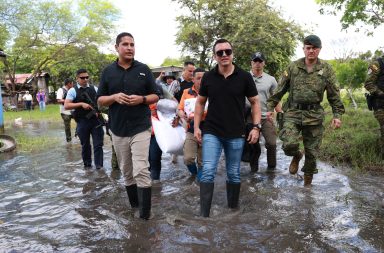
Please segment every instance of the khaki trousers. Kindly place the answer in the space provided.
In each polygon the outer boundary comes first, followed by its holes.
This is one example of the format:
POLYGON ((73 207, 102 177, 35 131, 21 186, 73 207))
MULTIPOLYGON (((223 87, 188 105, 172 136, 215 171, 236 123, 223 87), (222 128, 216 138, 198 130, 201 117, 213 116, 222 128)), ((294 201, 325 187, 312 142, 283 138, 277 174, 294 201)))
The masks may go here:
POLYGON ((116 153, 118 164, 122 172, 124 180, 125 185, 128 186, 135 184, 139 187, 144 188, 151 187, 151 180, 150 176, 148 156, 149 156, 149 149, 151 133, 151 128, 150 128, 133 136, 129 137, 121 137, 117 136, 112 133, 112 140, 116 153))

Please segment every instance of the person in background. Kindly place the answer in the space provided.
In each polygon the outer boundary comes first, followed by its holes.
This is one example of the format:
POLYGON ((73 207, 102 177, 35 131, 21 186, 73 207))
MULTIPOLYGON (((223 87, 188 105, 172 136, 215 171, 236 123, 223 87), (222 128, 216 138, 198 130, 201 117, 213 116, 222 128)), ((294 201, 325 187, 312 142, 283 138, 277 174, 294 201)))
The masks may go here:
POLYGON ((364 86, 373 98, 372 108, 374 112, 374 116, 377 120, 380 126, 381 135, 380 142, 380 150, 382 158, 384 159, 384 56, 376 59, 370 63, 368 71, 368 75, 366 80, 364 86))
POLYGON ((26 91, 23 97, 22 98, 25 103, 25 108, 29 111, 31 111, 32 107, 32 95, 28 92, 30 91, 26 91))
POLYGON ((60 108, 60 113, 63 120, 64 124, 66 139, 67 142, 71 142, 72 139, 71 134, 71 123, 72 115, 70 110, 65 110, 64 107, 64 103, 69 89, 73 87, 73 80, 70 78, 68 78, 64 80, 64 86, 58 89, 57 92, 56 98, 60 108))
POLYGON ((47 98, 46 97, 45 91, 42 89, 41 88, 37 94, 36 93, 36 98, 39 104, 40 111, 45 111, 46 103, 47 98))
POLYGON ((195 64, 192 62, 188 61, 184 63, 184 66, 183 71, 181 77, 178 78, 169 85, 168 84, 168 89, 171 94, 176 98, 179 103, 184 90, 187 89, 191 88, 193 85, 193 80, 192 82, 193 76, 193 72, 195 69, 195 64))
POLYGON ((259 97, 254 82, 250 73, 243 70, 233 63, 234 56, 231 43, 225 39, 219 39, 214 43, 213 50, 214 58, 217 64, 213 69, 204 74, 195 107, 194 126, 194 134, 197 140, 202 143, 203 168, 200 183, 200 214, 204 217, 209 217, 214 188, 214 182, 218 164, 223 148, 224 150, 227 175, 227 183, 226 181, 228 207, 233 209, 238 207, 241 183, 240 174, 240 165, 245 138, 251 144, 255 144, 259 137, 261 115, 259 97), (248 136, 245 136, 245 98, 248 98, 251 105, 253 127, 248 136), (200 126, 205 108, 205 104, 209 100, 207 114, 201 131, 200 126))
MULTIPOLYGON (((205 72, 205 70, 201 68, 196 68, 193 73, 193 81, 194 85, 190 88, 184 90, 179 104, 177 114, 178 118, 184 119, 188 123, 187 128, 186 138, 183 149, 184 158, 184 162, 187 167, 189 171, 192 175, 197 175, 197 180, 200 181, 202 168, 202 149, 201 145, 198 141, 194 135, 194 114, 195 104, 200 88, 201 80, 205 72)), ((205 120, 206 112, 205 110, 200 125, 202 125, 204 118, 205 120)), ((174 124, 174 126, 178 126, 178 119, 174 124)))
POLYGON ((91 154, 92 152, 90 138, 92 137, 94 160, 94 164, 97 170, 103 168, 103 153, 104 133, 103 126, 98 117, 96 97, 97 87, 88 83, 89 75, 86 69, 79 69, 76 73, 76 78, 77 84, 68 91, 64 104, 64 110, 74 110, 73 117, 77 124, 76 131, 81 143, 82 149, 82 156, 84 167, 89 169, 92 165, 92 158, 91 154))
MULTIPOLYGON (((273 118, 267 119, 267 100, 273 93, 277 86, 277 83, 275 78, 264 72, 265 62, 265 56, 261 52, 257 52, 251 56, 251 68, 250 72, 252 76, 259 95, 261 107, 261 132, 265 140, 265 147, 267 151, 267 171, 273 171, 276 166, 276 144, 277 134, 275 124, 273 118)), ((260 141, 255 144, 251 145, 250 152, 250 162, 251 172, 257 172, 259 168, 259 160, 261 153, 260 141)), ((247 129, 252 129, 252 119, 250 109, 248 114, 247 112, 247 129)), ((279 102, 275 109, 276 112, 282 112, 281 105, 279 102)))
POLYGON ((330 125, 334 128, 339 128, 341 125, 341 116, 345 111, 344 106, 341 100, 339 89, 336 84, 336 76, 330 64, 318 58, 322 45, 320 38, 315 35, 310 35, 304 38, 303 45, 303 49, 305 57, 292 62, 284 73, 275 92, 267 101, 268 112, 267 119, 271 119, 275 108, 285 93, 290 92, 287 101, 283 106, 284 113, 283 120, 283 126, 280 132, 280 138, 283 142, 282 147, 286 155, 293 157, 289 167, 289 171, 292 175, 297 173, 300 161, 305 153, 305 160, 304 165, 301 170, 304 172, 304 186, 309 186, 312 184, 313 174, 318 173, 316 158, 321 142, 323 135, 324 110, 320 103, 323 101, 324 92, 326 91, 328 100, 333 112, 333 118, 330 125), (301 139, 303 140, 304 152, 300 150, 300 145, 301 139))
POLYGON ((131 207, 139 207, 140 218, 147 220, 151 218, 151 196, 152 188, 148 161, 151 132, 151 113, 148 105, 158 102, 159 96, 154 77, 148 66, 134 59, 135 53, 135 42, 131 33, 123 32, 116 36, 115 50, 118 52, 118 59, 104 69, 101 76, 98 94, 98 101, 100 105, 109 107, 109 114, 110 128, 113 144, 116 152, 118 163, 123 175, 125 184, 131 207))

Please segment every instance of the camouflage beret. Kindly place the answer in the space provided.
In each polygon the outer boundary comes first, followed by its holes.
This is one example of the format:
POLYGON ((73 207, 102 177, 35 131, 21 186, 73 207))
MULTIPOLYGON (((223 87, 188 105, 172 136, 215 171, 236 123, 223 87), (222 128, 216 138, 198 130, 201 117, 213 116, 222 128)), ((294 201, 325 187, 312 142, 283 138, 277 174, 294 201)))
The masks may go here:
POLYGON ((304 41, 304 45, 311 45, 318 48, 322 48, 322 44, 320 38, 318 36, 314 35, 310 35, 306 37, 305 36, 303 43, 304 41))

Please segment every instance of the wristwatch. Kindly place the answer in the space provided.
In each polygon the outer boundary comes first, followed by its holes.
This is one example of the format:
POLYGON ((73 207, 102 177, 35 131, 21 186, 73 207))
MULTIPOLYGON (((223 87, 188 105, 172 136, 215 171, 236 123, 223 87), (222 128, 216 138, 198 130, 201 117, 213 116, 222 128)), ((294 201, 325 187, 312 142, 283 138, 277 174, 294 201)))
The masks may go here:
POLYGON ((145 104, 146 102, 146 96, 142 96, 143 100, 143 102, 141 103, 145 104))
POLYGON ((260 123, 256 123, 258 124, 253 124, 253 129, 256 129, 261 130, 262 126, 260 123))

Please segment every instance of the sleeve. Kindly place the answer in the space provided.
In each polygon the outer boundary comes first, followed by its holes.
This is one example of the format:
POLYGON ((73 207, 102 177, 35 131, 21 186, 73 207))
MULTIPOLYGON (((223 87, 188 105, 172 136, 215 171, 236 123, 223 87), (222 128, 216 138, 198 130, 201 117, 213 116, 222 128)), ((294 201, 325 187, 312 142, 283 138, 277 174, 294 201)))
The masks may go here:
POLYGON ((246 91, 245 93, 246 97, 253 97, 258 95, 258 91, 257 91, 255 83, 253 79, 253 78, 249 72, 245 72, 247 73, 246 78, 246 91))
POLYGON ((199 91, 199 95, 201 96, 208 97, 208 92, 207 81, 208 71, 206 74, 205 72, 202 78, 200 87, 199 91))
POLYGON ((378 61, 376 60, 370 64, 368 69, 367 78, 364 84, 365 89, 371 94, 374 95, 379 96, 383 96, 384 94, 384 92, 379 89, 378 88, 376 84, 377 84, 377 80, 380 72, 380 66, 378 61))
POLYGON ((277 87, 277 83, 276 79, 272 76, 271 77, 271 86, 269 91, 270 95, 273 95, 275 90, 277 87))
POLYGON ((146 70, 145 70, 147 78, 147 95, 154 94, 158 96, 160 98, 161 95, 159 90, 158 89, 156 84, 155 79, 152 72, 150 70, 148 66, 145 66, 146 70))
POLYGON ((57 90, 56 99, 63 99, 63 90, 64 89, 60 88, 57 90))
POLYGON ((327 82, 328 82, 326 88, 327 95, 327 99, 332 108, 334 118, 340 118, 342 114, 346 113, 345 112, 345 109, 343 104, 341 100, 340 93, 339 89, 337 85, 336 77, 335 73, 331 67, 332 66, 329 66, 327 82))
POLYGON ((75 88, 72 87, 72 89, 71 87, 67 93, 66 99, 73 101, 76 97, 76 93, 75 88))
POLYGON ((184 92, 188 89, 184 90, 178 106, 178 109, 184 111, 185 102, 186 96, 186 92, 184 92))
POLYGON ((101 96, 106 96, 110 95, 109 93, 108 84, 108 80, 106 72, 106 69, 104 69, 101 75, 99 86, 97 90, 97 98, 101 96))
POLYGON ((288 92, 288 91, 290 87, 291 71, 291 66, 293 65, 290 65, 287 70, 284 71, 281 78, 280 79, 279 83, 276 88, 274 94, 270 96, 267 100, 267 109, 269 112, 273 112, 275 110, 274 109, 286 92, 288 92))

